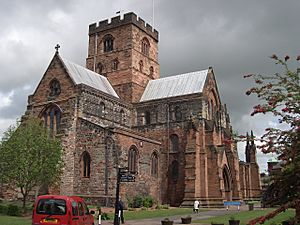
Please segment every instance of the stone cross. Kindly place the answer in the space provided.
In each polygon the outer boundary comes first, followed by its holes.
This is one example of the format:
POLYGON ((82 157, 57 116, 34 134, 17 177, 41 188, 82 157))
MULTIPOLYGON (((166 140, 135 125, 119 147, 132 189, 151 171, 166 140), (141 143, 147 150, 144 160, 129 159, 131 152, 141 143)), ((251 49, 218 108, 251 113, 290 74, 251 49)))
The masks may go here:
POLYGON ((58 43, 55 47, 56 51, 57 54, 60 47, 60 45, 58 43))

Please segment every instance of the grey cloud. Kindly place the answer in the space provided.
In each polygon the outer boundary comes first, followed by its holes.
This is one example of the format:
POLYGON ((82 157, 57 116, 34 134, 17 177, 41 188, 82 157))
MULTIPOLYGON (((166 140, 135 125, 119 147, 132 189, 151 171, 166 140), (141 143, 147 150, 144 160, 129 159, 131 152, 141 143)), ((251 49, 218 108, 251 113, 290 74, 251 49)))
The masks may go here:
MULTIPOLYGON (((262 134, 266 125, 257 121, 270 119, 251 117, 249 115, 253 106, 258 100, 254 97, 247 97, 244 93, 253 84, 241 77, 248 73, 272 73, 279 69, 267 57, 274 53, 281 55, 288 54, 294 56, 300 53, 298 38, 300 34, 300 28, 298 24, 298 11, 300 2, 289 0, 284 2, 280 0, 264 1, 246 1, 230 0, 225 2, 216 0, 207 1, 199 0, 176 1, 172 0, 154 0, 155 6, 155 28, 160 32, 159 53, 159 61, 161 68, 161 76, 166 76, 204 69, 213 66, 219 87, 222 102, 227 104, 231 117, 234 129, 243 132, 253 129, 255 133, 262 134)), ((26 1, 16 0, 0 2, 0 93, 6 93, 13 90, 21 96, 14 96, 14 105, 0 112, 0 118, 14 118, 23 113, 29 91, 22 91, 23 85, 30 85, 33 91, 44 72, 54 53, 54 47, 57 42, 62 46, 60 50, 62 56, 81 65, 85 65, 85 59, 87 55, 88 33, 88 25, 103 19, 116 16, 115 12, 120 10, 133 11, 143 18, 147 22, 152 24, 152 1, 129 0, 103 1, 92 0, 88 1, 72 0, 62 1, 56 0, 44 1, 30 0, 26 1), (12 38, 13 34, 20 35, 12 38)))

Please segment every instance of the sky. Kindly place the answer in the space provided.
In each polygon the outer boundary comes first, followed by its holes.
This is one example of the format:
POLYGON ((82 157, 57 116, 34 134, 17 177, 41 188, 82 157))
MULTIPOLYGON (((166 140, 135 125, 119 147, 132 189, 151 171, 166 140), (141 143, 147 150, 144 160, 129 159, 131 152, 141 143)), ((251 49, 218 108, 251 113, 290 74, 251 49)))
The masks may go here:
MULTIPOLYGON (((300 46, 299 41, 300 33, 299 18, 300 0, 254 0, 250 1, 242 0, 154 0, 154 5, 152 0, 62 0, 0 0, 0 138, 6 129, 25 113, 27 102, 27 96, 33 93, 50 62, 55 52, 54 46, 59 43, 61 47, 60 53, 63 57, 85 67, 85 58, 87 57, 88 29, 89 24, 116 16, 117 11, 124 13, 133 12, 155 27, 159 32, 159 53, 160 73, 162 77, 206 69, 212 65, 215 74, 222 103, 227 105, 234 131, 243 134, 248 131, 252 130, 256 136, 261 136, 267 126, 277 126, 277 119, 267 115, 250 117, 253 106, 258 103, 257 97, 245 96, 245 91, 254 85, 248 80, 244 80, 243 75, 251 73, 272 74, 281 69, 268 57, 275 53, 282 58, 286 55, 294 57, 300 54, 300 46)), ((257 154, 260 170, 265 172, 268 159, 273 156, 263 154, 258 150, 257 154)), ((239 143, 239 151, 240 159, 244 160, 244 145, 239 143)))

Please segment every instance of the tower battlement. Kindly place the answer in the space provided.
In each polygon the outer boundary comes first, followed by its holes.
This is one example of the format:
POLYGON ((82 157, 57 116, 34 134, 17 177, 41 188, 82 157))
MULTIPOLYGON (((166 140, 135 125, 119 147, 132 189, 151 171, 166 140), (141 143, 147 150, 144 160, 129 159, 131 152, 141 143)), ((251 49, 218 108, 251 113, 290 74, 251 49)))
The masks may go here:
POLYGON ((142 18, 138 17, 135 13, 131 12, 124 14, 124 16, 122 20, 120 16, 118 16, 111 18, 111 22, 109 23, 107 19, 102 21, 99 21, 99 23, 94 23, 89 25, 89 35, 90 35, 107 30, 126 25, 131 24, 133 24, 145 32, 157 41, 158 41, 158 31, 152 28, 152 26, 146 23, 145 22, 142 18))

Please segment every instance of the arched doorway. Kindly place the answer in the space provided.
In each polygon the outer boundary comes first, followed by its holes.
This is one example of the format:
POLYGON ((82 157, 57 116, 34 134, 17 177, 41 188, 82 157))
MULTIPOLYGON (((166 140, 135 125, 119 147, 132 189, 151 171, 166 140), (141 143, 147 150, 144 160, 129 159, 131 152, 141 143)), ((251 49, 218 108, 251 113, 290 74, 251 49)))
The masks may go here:
POLYGON ((224 184, 225 200, 230 201, 232 200, 232 179, 230 173, 229 168, 225 165, 222 172, 223 180, 224 184))

